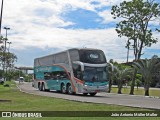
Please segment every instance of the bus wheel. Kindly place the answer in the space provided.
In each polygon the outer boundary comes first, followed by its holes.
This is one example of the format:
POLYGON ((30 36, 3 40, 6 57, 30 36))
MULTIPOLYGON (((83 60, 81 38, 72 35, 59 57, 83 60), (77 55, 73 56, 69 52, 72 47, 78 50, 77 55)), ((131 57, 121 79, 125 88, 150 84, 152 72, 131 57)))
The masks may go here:
POLYGON ((65 86, 63 83, 61 86, 61 91, 62 93, 66 93, 65 86))
POLYGON ((38 83, 38 88, 41 92, 41 83, 38 83))
POLYGON ((95 96, 97 94, 95 93, 90 93, 91 96, 95 96))
POLYGON ((73 92, 72 93, 72 88, 71 84, 68 84, 67 87, 67 92, 68 94, 72 94, 73 92))
POLYGON ((84 96, 87 96, 89 94, 87 93, 83 93, 84 96))
POLYGON ((45 86, 43 82, 41 86, 41 91, 45 91, 45 86))

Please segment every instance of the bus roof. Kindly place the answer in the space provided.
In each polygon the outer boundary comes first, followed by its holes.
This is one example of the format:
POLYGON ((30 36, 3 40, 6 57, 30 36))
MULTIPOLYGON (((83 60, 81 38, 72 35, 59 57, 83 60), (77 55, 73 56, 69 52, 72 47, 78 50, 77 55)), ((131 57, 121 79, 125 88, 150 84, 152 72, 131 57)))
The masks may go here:
MULTIPOLYGON (((100 51, 104 52, 102 50, 93 48, 71 48, 73 49, 69 49, 61 52, 56 53, 41 57, 37 58, 34 59, 34 66, 50 65, 57 64, 66 64, 67 67, 70 63, 70 61, 80 61, 87 62, 86 59, 88 59, 84 57, 84 53, 85 54, 87 53, 89 56, 90 52, 88 51, 100 51), (68 53, 69 51, 70 57, 69 59, 68 53)), ((101 58, 105 59, 105 55, 104 57, 102 56, 99 58, 103 59, 101 58)), ((106 62, 106 60, 102 61, 105 62, 106 62)))
POLYGON ((76 50, 99 50, 101 49, 91 48, 73 48, 69 49, 59 52, 51 54, 44 56, 36 58, 34 59, 39 59, 43 58, 54 55, 67 52, 67 51, 76 50))

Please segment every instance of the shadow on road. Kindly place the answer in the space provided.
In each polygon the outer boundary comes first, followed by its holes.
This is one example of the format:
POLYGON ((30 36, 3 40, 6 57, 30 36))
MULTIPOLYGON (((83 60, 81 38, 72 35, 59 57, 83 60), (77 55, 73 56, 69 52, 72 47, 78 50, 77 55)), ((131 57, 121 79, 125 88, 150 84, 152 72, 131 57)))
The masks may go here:
MULTIPOLYGON (((40 92, 53 93, 55 94, 67 95, 68 96, 88 97, 91 98, 94 97, 94 98, 111 98, 107 96, 98 95, 98 94, 94 96, 91 96, 89 94, 88 95, 83 95, 83 94, 65 94, 58 91, 54 91, 53 89, 52 91, 40 91, 40 92)), ((39 90, 38 90, 39 91, 39 90)))

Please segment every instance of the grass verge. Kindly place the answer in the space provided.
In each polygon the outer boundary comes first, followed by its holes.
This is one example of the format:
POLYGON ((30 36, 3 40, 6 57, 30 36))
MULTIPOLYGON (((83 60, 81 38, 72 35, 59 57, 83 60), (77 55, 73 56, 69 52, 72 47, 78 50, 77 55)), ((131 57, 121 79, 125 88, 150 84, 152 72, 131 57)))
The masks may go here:
MULTIPOLYGON (((79 102, 71 101, 55 98, 46 97, 34 95, 32 95, 20 92, 15 86, 16 85, 12 82, 7 83, 10 84, 10 87, 2 87, 4 86, 0 85, 0 100, 11 100, 8 102, 0 102, 0 111, 151 111, 148 109, 136 108, 128 107, 113 105, 100 104, 88 103, 79 102)), ((86 120, 101 120, 108 119, 108 118, 112 120, 113 119, 125 119, 135 119, 131 117, 130 118, 126 117, 115 117, 117 118, 111 117, 95 117, 97 118, 89 117, 57 117, 51 118, 48 117, 44 118, 38 118, 35 119, 41 120, 51 120, 55 119, 62 120, 86 120)), ((5 120, 11 120, 9 119, 15 120, 13 119, 18 120, 22 119, 25 120, 32 120, 36 118, 4 118, 2 119, 5 120)), ((146 120, 150 119, 153 120, 153 119, 158 120, 158 118, 156 117, 149 118, 145 117, 141 118, 136 117, 136 118, 137 119, 146 120)))
MULTIPOLYGON (((156 97, 160 97, 160 89, 158 88, 156 89, 150 89, 149 91, 149 95, 152 96, 156 97)), ((144 95, 145 94, 144 89, 140 88, 137 89, 136 87, 134 90, 134 94, 137 95, 144 95)), ((129 94, 130 92, 130 87, 126 87, 128 88, 125 87, 123 88, 122 89, 122 94, 129 94)), ((117 87, 112 87, 111 93, 117 93, 118 89, 117 87)))

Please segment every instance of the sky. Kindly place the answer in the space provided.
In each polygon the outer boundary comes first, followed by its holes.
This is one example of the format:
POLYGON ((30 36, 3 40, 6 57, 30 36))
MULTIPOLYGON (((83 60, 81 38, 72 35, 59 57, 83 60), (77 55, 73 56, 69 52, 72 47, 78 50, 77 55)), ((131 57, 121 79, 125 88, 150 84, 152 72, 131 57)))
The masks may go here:
MULTIPOLYGON (((17 63, 16 61, 15 66, 33 66, 34 60, 35 58, 62 51, 71 48, 95 48, 103 50, 106 56, 107 60, 113 59, 118 62, 126 62, 127 56, 127 49, 125 48, 125 44, 127 40, 125 37, 119 38, 115 30, 116 23, 120 22, 112 18, 113 16, 110 14, 112 5, 118 5, 124 0, 4 0, 2 27, 9 27, 8 34, 8 41, 12 42, 10 47, 10 51, 16 54, 18 58, 17 63)), ((160 33, 154 31, 153 35, 158 38, 158 42, 149 48, 144 48, 142 58, 150 58, 155 54, 160 57, 160 33)), ((160 28, 160 24, 158 20, 150 24, 151 27, 156 26, 160 28)), ((133 50, 130 50, 129 60, 132 61, 134 57, 133 54, 133 50)), ((5 36, 5 31, 6 30, 2 29, 2 35, 5 36)))

